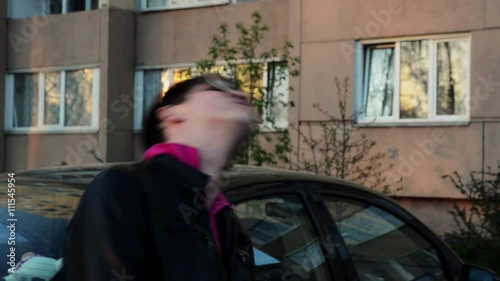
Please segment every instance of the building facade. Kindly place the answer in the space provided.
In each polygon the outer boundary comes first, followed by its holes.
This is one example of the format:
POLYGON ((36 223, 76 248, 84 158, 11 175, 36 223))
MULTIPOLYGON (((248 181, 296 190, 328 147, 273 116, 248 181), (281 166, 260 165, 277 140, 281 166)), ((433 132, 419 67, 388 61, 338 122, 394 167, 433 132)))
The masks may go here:
MULTIPOLYGON (((391 178, 403 177, 404 189, 398 193, 397 199, 440 234, 450 229, 452 221, 447 212, 453 202, 467 204, 458 191, 441 176, 457 171, 462 174, 496 164, 500 156, 500 2, 496 0, 421 0, 338 1, 334 0, 264 0, 260 1, 202 0, 0 0, 0 114, 4 120, 0 125, 0 172, 49 166, 95 163, 99 159, 108 162, 139 160, 143 151, 139 137, 141 120, 153 94, 182 79, 182 70, 193 67, 195 62, 206 58, 211 38, 222 22, 233 26, 240 21, 250 23, 252 12, 259 11, 271 31, 262 44, 263 48, 280 48, 287 39, 294 45, 293 55, 301 57, 300 75, 286 81, 296 90, 285 96, 296 105, 283 113, 281 126, 301 127, 304 123, 324 120, 325 116, 312 107, 316 103, 335 115, 337 101, 334 78, 349 77, 348 100, 349 114, 355 116, 355 127, 377 142, 376 150, 388 154, 384 162, 395 166, 387 175, 391 178)), ((295 132, 292 139, 295 147, 306 152, 295 132)), ((266 64, 266 72, 274 71, 272 64, 266 64)))

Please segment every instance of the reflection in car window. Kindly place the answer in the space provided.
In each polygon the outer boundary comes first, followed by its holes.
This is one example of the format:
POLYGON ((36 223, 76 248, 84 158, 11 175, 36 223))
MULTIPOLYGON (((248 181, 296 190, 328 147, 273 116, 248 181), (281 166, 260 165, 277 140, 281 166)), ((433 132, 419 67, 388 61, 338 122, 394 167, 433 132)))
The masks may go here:
POLYGON ((325 260, 319 239, 315 233, 309 217, 300 198, 294 194, 269 197, 262 197, 241 202, 234 207, 243 225, 251 236, 254 247, 256 270, 256 280, 330 280, 327 271, 325 260))
MULTIPOLYGON (((22 255, 28 252, 32 252, 49 258, 60 259, 62 252, 63 240, 67 225, 74 213, 81 197, 83 190, 59 183, 39 182, 34 181, 24 182, 16 181, 15 208, 15 248, 15 262, 18 263, 22 255)), ((0 253, 9 253, 11 245, 6 242, 10 234, 8 229, 5 224, 9 218, 7 194, 7 180, 1 180, 0 186, 0 205, 0 253)), ((4 273, 0 278, 6 275, 9 267, 7 254, 0 256, 0 271, 4 273)))
POLYGON ((334 219, 350 253, 359 277, 363 281, 395 281, 404 280, 409 281, 444 280, 442 267, 436 251, 433 246, 401 220, 387 212, 375 206, 361 202, 331 197, 325 197, 328 208, 334 219))

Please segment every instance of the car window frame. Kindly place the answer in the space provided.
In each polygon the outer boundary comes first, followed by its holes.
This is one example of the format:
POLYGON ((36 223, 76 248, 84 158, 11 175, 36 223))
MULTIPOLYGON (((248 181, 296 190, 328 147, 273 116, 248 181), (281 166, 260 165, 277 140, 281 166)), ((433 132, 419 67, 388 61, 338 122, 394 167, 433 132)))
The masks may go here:
MULTIPOLYGON (((326 195, 332 197, 358 202, 365 204, 371 205, 389 213, 407 225, 417 234, 435 248, 442 266, 444 275, 446 280, 456 280, 463 265, 463 263, 457 255, 452 251, 450 247, 424 224, 408 211, 393 199, 387 196, 371 191, 364 190, 357 188, 348 187, 336 184, 325 184, 319 191, 319 195, 324 201, 325 207, 327 200, 322 198, 326 195)), ((334 222, 335 220, 329 212, 329 214, 334 222)), ((354 263, 350 260, 351 264, 355 268, 354 263)), ((344 245, 346 245, 344 239, 342 238, 344 245)), ((338 227, 336 221, 335 226, 338 227)), ((360 280, 358 276, 356 280, 360 280)))
MULTIPOLYGON (((331 218, 325 205, 322 209, 323 200, 318 196, 318 191, 321 187, 323 183, 306 181, 279 181, 272 182, 239 186, 228 191, 225 194, 231 204, 237 204, 246 201, 266 197, 289 195, 295 195, 300 198, 310 219, 316 235, 322 241, 327 241, 328 235, 336 226, 332 220, 331 223, 324 223, 323 219, 331 218)), ((338 243, 338 239, 341 239, 340 234, 337 229, 338 236, 335 242, 336 250, 334 254, 328 254, 328 250, 322 242, 321 248, 327 262, 328 274, 330 280, 341 281, 353 280, 347 278, 345 274, 346 270, 345 265, 350 266, 341 258, 347 256, 347 249, 338 243)))

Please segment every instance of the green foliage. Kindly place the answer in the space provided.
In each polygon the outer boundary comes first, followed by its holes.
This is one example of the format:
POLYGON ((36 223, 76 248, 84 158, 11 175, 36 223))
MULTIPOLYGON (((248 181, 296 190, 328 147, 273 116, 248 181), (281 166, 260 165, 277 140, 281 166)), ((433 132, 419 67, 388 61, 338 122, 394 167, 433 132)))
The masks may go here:
MULTIPOLYGON (((347 117, 346 108, 347 91, 349 84, 347 78, 342 85, 340 81, 336 80, 337 89, 339 97, 338 107, 340 114, 339 118, 329 115, 317 105, 314 106, 328 117, 328 121, 319 124, 323 132, 321 136, 313 134, 311 124, 307 124, 309 130, 305 133, 299 128, 299 134, 302 139, 313 151, 313 160, 309 160, 302 156, 301 163, 293 163, 289 157, 294 151, 288 128, 277 128, 275 117, 265 113, 267 108, 278 105, 280 99, 270 99, 271 94, 275 97, 285 94, 274 91, 287 81, 288 77, 296 77, 300 74, 298 70, 300 58, 292 56, 293 45, 287 41, 280 50, 274 49, 262 50, 262 43, 270 27, 264 23, 259 12, 253 12, 250 27, 238 22, 235 27, 237 36, 231 36, 231 28, 226 24, 221 24, 218 29, 218 33, 213 36, 208 53, 209 58, 197 63, 197 74, 210 73, 218 73, 233 79, 240 87, 253 95, 252 103, 263 119, 262 125, 258 126, 242 150, 235 162, 239 164, 268 165, 276 165, 278 161, 289 164, 292 169, 311 171, 320 174, 330 175, 356 182, 389 194, 393 194, 401 189, 401 180, 390 185, 382 174, 393 167, 381 165, 381 161, 386 155, 382 153, 370 154, 377 142, 369 139, 365 134, 357 135, 357 130, 352 125, 352 120, 347 117), (275 75, 267 78, 267 86, 262 85, 261 81, 264 71, 263 62, 272 63, 275 75)), ((281 104, 286 107, 295 106, 293 102, 281 104)), ((288 87, 289 92, 294 91, 293 87, 288 87)))
MULTIPOLYGON (((273 92, 288 79, 288 76, 299 76, 297 68, 300 59, 291 55, 293 45, 289 42, 285 42, 283 47, 279 50, 273 48, 269 50, 257 51, 263 48, 261 44, 269 30, 269 26, 264 23, 259 12, 253 12, 251 25, 247 26, 242 23, 236 23, 237 38, 234 43, 231 39, 230 29, 227 24, 221 24, 218 29, 218 33, 212 39, 208 54, 210 58, 197 62, 197 74, 210 73, 219 73, 234 80, 242 89, 252 94, 252 104, 263 119, 261 124, 254 131, 235 162, 239 164, 252 164, 260 166, 265 164, 276 165, 278 160, 287 161, 286 154, 292 151, 288 129, 276 128, 276 117, 265 114, 267 108, 275 106, 279 99, 270 99, 271 93, 275 97, 284 95, 284 93, 273 92), (264 64, 273 62, 274 71, 275 75, 267 81, 267 85, 263 85, 262 80, 265 69, 264 64), (262 131, 273 131, 272 136, 268 134, 264 135, 262 131)), ((290 104, 282 104, 286 106, 294 106, 290 104)))
POLYGON ((384 172, 392 169, 393 165, 383 165, 382 161, 385 157, 385 153, 371 153, 377 141, 370 139, 353 125, 354 118, 350 118, 347 114, 347 101, 349 85, 349 80, 347 76, 342 82, 335 76, 335 82, 338 99, 337 105, 339 116, 334 116, 322 109, 318 103, 313 106, 326 117, 327 121, 311 122, 305 122, 305 132, 299 127, 299 134, 310 155, 302 153, 300 161, 291 167, 293 168, 336 177, 358 183, 389 195, 393 195, 402 189, 402 177, 396 182, 389 182, 387 177, 383 176, 384 172), (315 126, 320 132, 313 132, 315 126))
POLYGON ((446 175, 442 177, 450 180, 453 184, 470 202, 470 208, 462 207, 455 203, 453 207, 449 212, 453 217, 457 229, 445 235, 451 247, 468 263, 484 266, 500 273, 500 166, 500 161, 495 171, 489 166, 486 171, 474 172, 469 174, 468 180, 464 180, 462 176, 456 172, 451 175, 446 175))

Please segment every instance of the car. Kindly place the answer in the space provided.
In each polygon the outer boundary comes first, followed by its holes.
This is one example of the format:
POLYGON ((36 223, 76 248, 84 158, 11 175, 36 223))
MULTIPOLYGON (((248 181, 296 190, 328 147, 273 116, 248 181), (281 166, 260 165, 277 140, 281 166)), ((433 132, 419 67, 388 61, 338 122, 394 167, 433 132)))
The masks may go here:
MULTIPOLYGON (((256 280, 294 280, 299 281, 328 280, 393 281, 462 280, 500 280, 492 271, 463 263, 459 257, 434 233, 414 216, 389 197, 353 183, 315 174, 263 167, 237 166, 224 174, 223 191, 233 206, 243 225, 252 238, 256 268, 256 280)), ((15 190, 16 241, 17 258, 27 251, 35 251, 39 254, 56 259, 60 258, 62 243, 66 227, 78 205, 79 199, 87 186, 98 173, 111 166, 126 165, 130 163, 103 164, 30 170, 15 173, 15 190)), ((7 191, 8 174, 1 174, 0 222, 6 223, 8 218, 7 191)), ((2 254, 0 258, 0 269, 5 273, 8 268, 6 255, 2 254)), ((3 240, 9 237, 8 229, 2 227, 0 236, 3 240)), ((4 253, 10 250, 3 241, 0 250, 4 253)))

